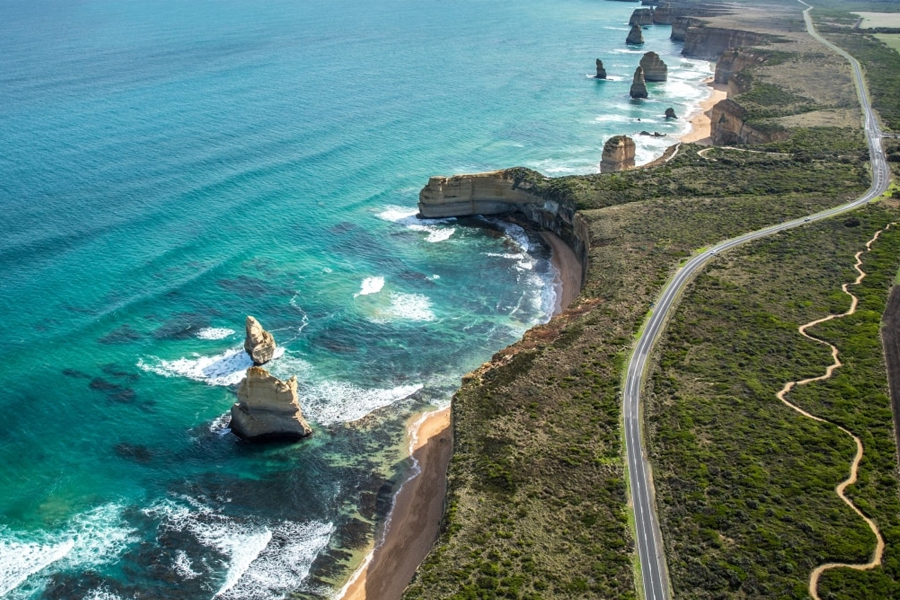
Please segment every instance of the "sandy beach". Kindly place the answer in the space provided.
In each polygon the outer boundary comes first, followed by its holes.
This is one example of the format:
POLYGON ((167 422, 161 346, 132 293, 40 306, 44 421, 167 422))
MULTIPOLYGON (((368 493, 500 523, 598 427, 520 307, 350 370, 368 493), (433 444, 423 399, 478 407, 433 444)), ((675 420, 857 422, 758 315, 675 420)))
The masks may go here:
POLYGON ((686 143, 695 143, 703 145, 712 145, 711 134, 711 124, 710 115, 712 107, 720 101, 727 97, 727 86, 723 84, 717 84, 713 82, 713 78, 711 77, 705 81, 710 89, 710 94, 708 98, 700 103, 700 112, 693 116, 690 121, 691 128, 685 135, 680 138, 680 141, 686 143))
POLYGON ((556 303, 553 314, 559 314, 569 306, 579 295, 581 288, 582 267, 575 254, 565 242, 552 232, 544 231, 541 236, 550 246, 552 250, 551 260, 558 272, 557 279, 555 283, 557 292, 556 303))

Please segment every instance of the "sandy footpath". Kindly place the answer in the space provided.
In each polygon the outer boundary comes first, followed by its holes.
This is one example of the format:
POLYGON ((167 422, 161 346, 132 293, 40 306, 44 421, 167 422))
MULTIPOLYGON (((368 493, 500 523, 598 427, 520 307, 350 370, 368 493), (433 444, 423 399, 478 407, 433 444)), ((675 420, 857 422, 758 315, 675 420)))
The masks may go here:
POLYGON ((700 103, 700 112, 695 115, 691 118, 691 129, 679 140, 684 143, 697 143, 703 145, 711 145, 711 124, 710 115, 712 107, 720 101, 727 97, 727 86, 723 84, 718 84, 714 83, 711 77, 704 82, 710 87, 710 94, 708 98, 700 103))

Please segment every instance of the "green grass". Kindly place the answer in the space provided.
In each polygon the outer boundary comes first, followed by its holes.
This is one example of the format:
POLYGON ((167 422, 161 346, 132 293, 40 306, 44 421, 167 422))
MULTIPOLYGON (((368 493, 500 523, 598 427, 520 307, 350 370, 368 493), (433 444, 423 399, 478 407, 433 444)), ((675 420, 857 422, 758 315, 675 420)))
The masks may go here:
POLYGON ((874 37, 896 52, 900 53, 900 34, 876 34, 872 37, 874 37))
MULTIPOLYGON (((810 570, 825 561, 867 562, 875 541, 865 524, 834 495, 833 487, 846 477, 855 448, 850 438, 835 428, 800 416, 774 398, 785 381, 820 375, 831 361, 829 349, 799 336, 797 325, 848 308, 849 298, 840 291, 841 283, 854 280, 853 256, 878 229, 899 216, 897 210, 881 203, 849 216, 813 224, 734 251, 715 264, 692 284, 660 344, 657 365, 649 383, 648 427, 664 539, 674 589, 679 598, 809 598, 806 589, 810 570)), ((888 598, 900 595, 900 515, 891 414, 878 334, 881 313, 900 260, 900 231, 891 230, 875 244, 863 267, 869 274, 857 291, 861 304, 856 315, 817 326, 811 333, 836 343, 845 364, 830 381, 795 388, 788 399, 812 413, 841 424, 862 437, 866 450, 859 483, 847 490, 861 508, 881 525, 888 545, 884 568, 862 574, 845 569, 826 571, 819 586, 823 598, 888 598)))

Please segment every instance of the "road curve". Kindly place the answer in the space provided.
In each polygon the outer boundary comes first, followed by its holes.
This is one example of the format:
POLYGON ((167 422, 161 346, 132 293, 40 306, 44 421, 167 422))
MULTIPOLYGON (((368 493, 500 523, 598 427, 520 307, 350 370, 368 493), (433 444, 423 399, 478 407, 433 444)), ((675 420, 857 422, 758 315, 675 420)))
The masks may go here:
POLYGON ((661 332, 678 296, 695 274, 720 252, 748 242, 799 226, 807 222, 822 220, 857 208, 880 196, 888 187, 890 179, 887 161, 881 145, 882 133, 869 101, 860 65, 852 56, 823 38, 816 32, 809 13, 813 7, 800 0, 807 8, 802 12, 810 35, 849 61, 853 69, 857 92, 864 118, 872 172, 872 185, 866 193, 855 201, 811 215, 768 227, 724 241, 692 258, 679 269, 663 291, 643 329, 628 363, 623 391, 623 406, 626 458, 634 516, 635 536, 640 564, 643 592, 646 600, 668 600, 670 593, 661 534, 656 513, 649 467, 642 441, 640 393, 650 353, 661 332))

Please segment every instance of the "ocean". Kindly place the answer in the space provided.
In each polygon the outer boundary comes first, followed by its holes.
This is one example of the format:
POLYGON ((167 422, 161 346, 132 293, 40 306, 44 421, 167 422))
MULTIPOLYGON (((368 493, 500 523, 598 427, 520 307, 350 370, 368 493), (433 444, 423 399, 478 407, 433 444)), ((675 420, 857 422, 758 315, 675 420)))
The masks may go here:
POLYGON ((552 176, 597 172, 603 142, 614 134, 659 131, 667 138, 636 137, 639 163, 655 158, 687 128, 686 120, 664 121, 666 107, 685 117, 706 97, 710 63, 684 59, 665 26, 649 27, 642 50, 626 48, 627 20, 636 4, 597 0, 513 1, 310 0, 1 0, 0 5, 0 208, 4 213, 0 246, 0 411, 0 596, 11 599, 126 598, 269 599, 299 591, 310 597, 331 597, 369 550, 398 486, 412 469, 406 448, 408 426, 421 412, 447 405, 462 376, 552 314, 556 273, 538 236, 512 224, 486 219, 425 221, 415 219, 417 194, 429 177, 525 165, 552 176), (241 349, 245 316, 256 316, 284 350, 267 368, 278 377, 298 376, 303 411, 316 432, 297 444, 246 445, 227 430, 227 415, 248 359, 241 349), (669 65, 669 82, 649 84, 651 99, 634 102, 627 96, 634 68, 645 50, 657 51, 669 65), (603 60, 611 80, 592 80, 597 57, 603 60))

